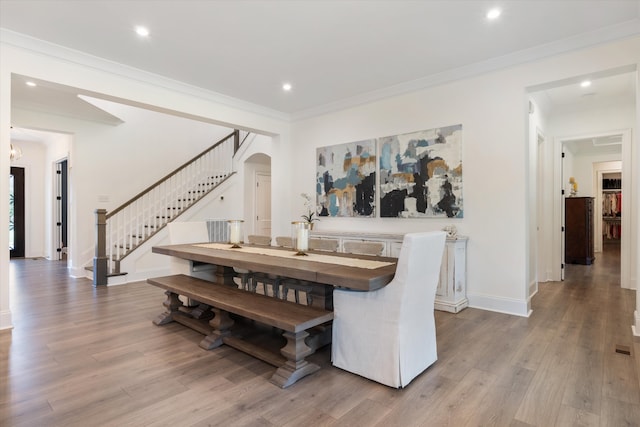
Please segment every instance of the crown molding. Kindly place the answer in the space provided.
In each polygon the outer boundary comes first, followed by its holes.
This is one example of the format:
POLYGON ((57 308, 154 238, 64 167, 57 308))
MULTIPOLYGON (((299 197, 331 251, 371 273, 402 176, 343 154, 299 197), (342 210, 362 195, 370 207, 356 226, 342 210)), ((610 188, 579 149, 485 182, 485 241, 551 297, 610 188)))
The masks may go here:
POLYGON ((640 35, 640 18, 635 18, 626 22, 509 54, 391 86, 334 102, 299 111, 289 114, 171 79, 112 61, 5 29, 0 28, 0 42, 39 54, 134 80, 248 112, 287 122, 302 120, 413 92, 440 85, 480 75, 556 55, 635 36, 640 35))
POLYGON ((624 23, 607 27, 594 31, 575 36, 494 58, 428 76, 396 85, 365 93, 346 99, 316 107, 295 112, 291 116, 292 121, 302 120, 342 110, 396 96, 480 75, 564 53, 635 36, 640 35, 640 18, 635 18, 624 23))
POLYGON ((0 27, 0 43, 8 45, 40 55, 52 58, 84 67, 108 73, 183 94, 244 111, 288 122, 292 119, 289 114, 188 84, 156 74, 99 57, 9 30, 0 27))

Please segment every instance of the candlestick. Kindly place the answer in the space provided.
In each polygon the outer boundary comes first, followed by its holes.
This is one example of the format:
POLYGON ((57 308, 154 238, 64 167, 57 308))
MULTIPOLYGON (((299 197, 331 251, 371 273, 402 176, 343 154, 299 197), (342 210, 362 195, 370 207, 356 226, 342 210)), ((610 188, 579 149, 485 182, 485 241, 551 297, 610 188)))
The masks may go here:
POLYGON ((300 255, 304 256, 308 250, 309 238, 310 226, 309 222, 295 221, 292 224, 292 232, 293 248, 297 251, 296 255, 300 255))
POLYGON ((228 220, 229 230, 229 242, 232 248, 241 248, 240 244, 242 240, 242 226, 243 220, 228 220))

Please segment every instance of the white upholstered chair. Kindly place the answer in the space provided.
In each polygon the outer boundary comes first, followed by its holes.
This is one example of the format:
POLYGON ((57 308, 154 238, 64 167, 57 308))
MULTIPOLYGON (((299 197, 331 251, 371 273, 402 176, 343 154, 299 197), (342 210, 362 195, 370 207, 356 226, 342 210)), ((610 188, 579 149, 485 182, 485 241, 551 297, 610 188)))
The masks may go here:
POLYGON ((387 286, 373 292, 364 292, 336 289, 333 294, 334 310, 332 352, 332 362, 335 366, 386 385, 397 388, 404 387, 437 360, 434 302, 446 236, 443 231, 405 234, 394 278, 387 286))

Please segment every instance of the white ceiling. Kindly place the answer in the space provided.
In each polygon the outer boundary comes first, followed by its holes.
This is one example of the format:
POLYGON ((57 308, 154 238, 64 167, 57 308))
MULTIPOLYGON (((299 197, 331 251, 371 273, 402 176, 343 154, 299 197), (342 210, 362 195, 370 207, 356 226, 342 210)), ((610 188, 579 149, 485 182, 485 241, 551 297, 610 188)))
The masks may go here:
POLYGON ((581 1, 577 0, 493 1, 236 1, 64 0, 0 0, 0 26, 5 37, 12 31, 191 85, 204 91, 220 94, 291 116, 349 105, 569 50, 640 33, 640 0, 581 1), (498 21, 489 22, 484 18, 488 8, 497 5, 504 10, 498 21), (147 25, 152 33, 143 41, 132 31, 136 25, 147 25), (280 87, 285 80, 293 85, 292 92, 284 93, 280 87))

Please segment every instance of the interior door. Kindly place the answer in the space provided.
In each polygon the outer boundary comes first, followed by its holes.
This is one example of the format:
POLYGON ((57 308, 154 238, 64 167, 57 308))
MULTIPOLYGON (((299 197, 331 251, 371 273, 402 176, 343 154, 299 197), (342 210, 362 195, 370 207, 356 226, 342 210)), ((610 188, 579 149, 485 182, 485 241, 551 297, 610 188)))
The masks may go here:
POLYGON ((56 174, 57 178, 56 193, 56 204, 57 208, 56 210, 57 244, 56 248, 58 260, 66 259, 67 240, 68 230, 68 210, 67 197, 68 181, 67 160, 62 160, 56 164, 56 174))
POLYGON ((256 234, 271 236, 271 178, 270 174, 260 173, 256 173, 256 219, 255 226, 256 234))
POLYGON ((24 168, 18 167, 11 167, 9 182, 10 187, 9 194, 10 199, 9 204, 9 214, 10 258, 21 258, 25 256, 25 172, 24 168))

